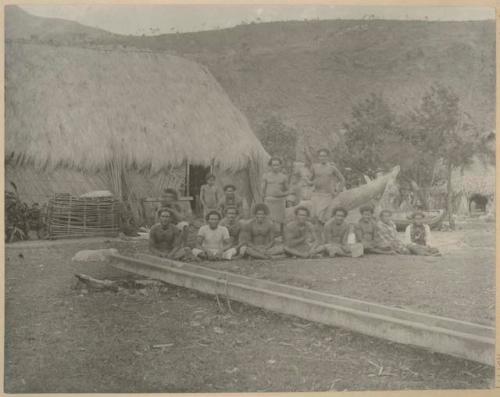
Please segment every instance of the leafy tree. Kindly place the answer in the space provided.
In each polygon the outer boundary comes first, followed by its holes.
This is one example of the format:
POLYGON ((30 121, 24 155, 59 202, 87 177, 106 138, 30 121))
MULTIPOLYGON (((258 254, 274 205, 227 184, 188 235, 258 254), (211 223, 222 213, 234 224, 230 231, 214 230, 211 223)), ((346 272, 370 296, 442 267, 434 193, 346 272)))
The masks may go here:
MULTIPOLYGON (((402 119, 393 111, 381 95, 371 94, 368 98, 359 103, 354 105, 352 110, 351 121, 342 125, 345 131, 344 140, 347 155, 343 157, 345 165, 352 169, 369 176, 374 176, 378 169, 389 169, 396 165, 401 165, 401 174, 407 176, 411 179, 415 178, 413 171, 413 161, 419 155, 418 149, 408 144, 405 138, 402 119)), ((420 184, 421 178, 416 178, 420 184)))
POLYGON ((411 126, 407 131, 407 140, 433 160, 435 165, 437 161, 442 161, 446 168, 447 190, 447 205, 450 224, 453 228, 452 209, 453 188, 452 183, 452 172, 454 168, 466 166, 472 162, 473 157, 480 149, 481 138, 469 115, 461 109, 459 96, 451 88, 435 83, 424 96, 421 105, 409 115, 411 126))
MULTIPOLYGON (((423 97, 420 105, 406 115, 397 115, 380 95, 371 94, 367 99, 353 106, 351 121, 344 124, 346 155, 343 159, 346 166, 370 176, 379 168, 387 169, 399 164, 401 168, 400 177, 414 186, 430 186, 435 180, 437 170, 440 164, 444 165, 448 191, 448 203, 450 224, 453 226, 451 213, 452 187, 451 177, 453 169, 466 167, 476 153, 485 151, 489 141, 487 137, 480 137, 474 123, 469 115, 461 109, 459 96, 449 88, 439 84, 434 84, 423 97)), ((426 198, 420 197, 424 204, 426 198)))
POLYGON ((296 160, 297 131, 293 128, 287 126, 277 118, 273 116, 263 121, 257 131, 257 135, 267 152, 271 155, 280 157, 288 164, 296 160))

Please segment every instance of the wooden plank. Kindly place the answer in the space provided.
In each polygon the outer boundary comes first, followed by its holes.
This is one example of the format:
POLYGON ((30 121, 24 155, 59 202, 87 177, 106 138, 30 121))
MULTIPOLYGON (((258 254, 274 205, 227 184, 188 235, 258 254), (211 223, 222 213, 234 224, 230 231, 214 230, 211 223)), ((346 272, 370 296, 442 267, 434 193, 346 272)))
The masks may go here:
POLYGON ((117 255, 110 255, 111 265, 119 269, 187 288, 191 288, 204 293, 224 296, 229 299, 278 312, 297 316, 309 320, 340 327, 368 335, 400 343, 418 346, 438 352, 494 366, 495 332, 494 328, 472 323, 390 307, 378 304, 319 292, 215 270, 192 264, 175 261, 142 254, 134 258, 117 255))

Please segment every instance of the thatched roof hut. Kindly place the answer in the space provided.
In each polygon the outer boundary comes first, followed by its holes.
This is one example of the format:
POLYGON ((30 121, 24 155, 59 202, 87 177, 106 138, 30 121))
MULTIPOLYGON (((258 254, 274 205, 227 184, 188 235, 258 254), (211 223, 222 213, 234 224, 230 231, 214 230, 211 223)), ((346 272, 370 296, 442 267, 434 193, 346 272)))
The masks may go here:
POLYGON ((495 176, 496 174, 494 166, 486 164, 477 157, 475 157, 471 165, 462 170, 457 170, 453 173, 452 180, 455 191, 463 193, 468 196, 475 194, 487 196, 495 194, 495 176))
POLYGON ((475 201, 479 198, 486 203, 490 202, 490 206, 494 203, 496 173, 495 166, 476 156, 470 165, 461 170, 455 170, 452 175, 452 183, 455 194, 455 208, 457 212, 462 215, 468 215, 470 212, 471 201, 475 201))
MULTIPOLYGON (((258 175, 268 156, 243 115, 233 104, 213 76, 203 66, 182 58, 156 53, 119 50, 89 49, 13 42, 6 44, 6 100, 5 104, 7 176, 15 174, 22 194, 29 196, 32 185, 45 184, 52 179, 52 188, 76 194, 74 187, 57 184, 57 174, 71 171, 90 182, 88 187, 99 188, 113 175, 110 188, 121 195, 124 184, 132 185, 138 177, 127 177, 139 173, 151 180, 185 168, 186 163, 213 168, 226 180, 236 182, 251 201, 259 195, 258 175)), ((147 196, 153 194, 145 185, 136 195, 147 196)), ((86 184, 81 180, 76 189, 86 184)), ((41 187, 45 194, 54 194, 41 187)))

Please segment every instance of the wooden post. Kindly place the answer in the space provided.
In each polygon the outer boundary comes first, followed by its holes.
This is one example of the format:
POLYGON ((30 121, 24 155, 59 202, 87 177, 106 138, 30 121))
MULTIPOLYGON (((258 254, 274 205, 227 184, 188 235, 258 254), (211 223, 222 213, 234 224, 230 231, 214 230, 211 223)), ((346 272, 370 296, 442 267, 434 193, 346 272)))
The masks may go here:
POLYGON ((69 236, 70 232, 71 216, 71 213, 72 197, 70 194, 69 201, 68 211, 67 228, 67 233, 69 236))
POLYGON ((84 201, 83 212, 83 231, 84 235, 86 232, 86 228, 87 222, 86 217, 87 213, 86 215, 87 210, 86 209, 86 201, 84 201))
POLYGON ((51 232, 52 214, 52 206, 53 198, 51 201, 50 198, 48 203, 47 210, 47 215, 46 219, 47 231, 47 235, 50 240, 51 237, 51 232))
POLYGON ((190 164, 188 160, 186 160, 186 172, 185 185, 184 194, 185 196, 189 196, 190 194, 189 188, 190 178, 190 164))
POLYGON ((447 215, 450 228, 453 230, 455 229, 455 223, 453 217, 453 201, 452 178, 452 173, 453 169, 451 161, 449 161, 447 167, 447 215))

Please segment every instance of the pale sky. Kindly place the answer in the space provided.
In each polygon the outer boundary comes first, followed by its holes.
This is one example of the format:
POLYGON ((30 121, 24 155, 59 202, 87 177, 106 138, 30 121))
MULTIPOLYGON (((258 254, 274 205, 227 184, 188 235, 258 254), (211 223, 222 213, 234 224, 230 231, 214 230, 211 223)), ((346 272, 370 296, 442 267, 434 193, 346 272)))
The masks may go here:
POLYGON ((312 19, 362 19, 370 16, 377 19, 410 20, 439 20, 446 21, 495 19, 495 8, 483 7, 419 7, 415 6, 381 7, 317 5, 171 5, 24 5, 20 7, 34 15, 61 18, 76 21, 84 25, 95 27, 120 34, 151 35, 166 33, 198 31, 232 27, 245 22, 263 22, 312 19))

